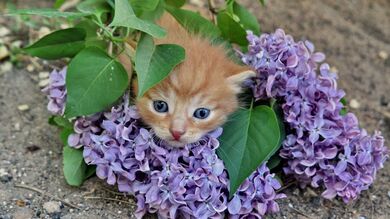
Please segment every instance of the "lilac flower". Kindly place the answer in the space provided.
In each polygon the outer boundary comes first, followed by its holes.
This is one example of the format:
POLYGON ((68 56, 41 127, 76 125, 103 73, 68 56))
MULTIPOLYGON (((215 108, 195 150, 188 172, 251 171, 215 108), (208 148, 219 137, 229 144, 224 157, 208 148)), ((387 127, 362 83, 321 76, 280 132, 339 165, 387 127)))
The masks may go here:
POLYGON ((382 136, 377 132, 372 136, 368 136, 366 132, 359 128, 356 117, 350 113, 344 116, 339 115, 343 106, 340 100, 345 95, 343 91, 337 88, 337 75, 331 71, 328 64, 317 65, 326 58, 322 53, 315 53, 313 44, 309 42, 295 42, 291 36, 285 34, 282 29, 278 29, 275 33, 262 35, 258 37, 248 32, 249 50, 248 54, 242 54, 242 61, 256 69, 258 75, 252 84, 253 94, 256 99, 276 98, 281 102, 285 120, 288 124, 291 131, 284 142, 280 154, 287 162, 284 172, 295 177, 302 186, 311 185, 315 187, 324 186, 325 190, 322 195, 326 198, 333 198, 339 196, 346 202, 356 199, 360 193, 372 184, 377 172, 381 168, 388 155, 382 136))
MULTIPOLYGON (((74 121, 74 134, 69 136, 68 141, 70 146, 78 148, 83 147, 83 155, 86 163, 96 165, 96 175, 111 185, 117 184, 119 191, 134 195, 137 199, 136 217, 140 218, 148 212, 155 213, 162 218, 224 218, 226 214, 233 218, 255 216, 259 218, 270 212, 277 212, 279 208, 275 200, 286 197, 282 194, 275 194, 280 185, 264 164, 245 181, 238 194, 232 200, 228 200, 229 179, 222 160, 215 154, 220 142, 216 139, 222 134, 222 129, 220 128, 206 135, 198 142, 187 145, 182 149, 174 148, 155 138, 151 130, 144 129, 139 121, 140 117, 135 107, 129 105, 129 94, 127 93, 119 104, 108 111, 89 116, 79 117, 74 121)), ((62 100, 65 103, 65 95, 62 100)))
POLYGON ((65 81, 66 73, 66 67, 59 71, 53 70, 50 75, 49 79, 49 83, 47 87, 45 87, 42 91, 48 96, 49 102, 47 106, 47 108, 51 113, 59 115, 63 115, 65 109, 66 93, 65 81))

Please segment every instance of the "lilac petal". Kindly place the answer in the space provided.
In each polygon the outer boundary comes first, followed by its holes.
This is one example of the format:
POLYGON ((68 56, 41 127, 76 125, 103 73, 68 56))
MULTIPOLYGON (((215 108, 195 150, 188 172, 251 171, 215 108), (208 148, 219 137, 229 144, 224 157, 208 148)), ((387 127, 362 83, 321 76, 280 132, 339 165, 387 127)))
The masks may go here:
POLYGON ((332 198, 336 197, 337 193, 336 190, 329 188, 328 188, 320 195, 323 197, 327 199, 334 199, 332 198))
POLYGON ((318 52, 313 54, 312 55, 311 57, 314 62, 323 62, 325 59, 325 55, 322 53, 318 52))
POLYGON ((346 170, 347 166, 347 161, 345 160, 340 160, 337 164, 334 170, 334 171, 336 175, 340 175, 342 172, 346 170))
POLYGON ((323 152, 325 156, 326 159, 332 159, 336 157, 337 155, 338 150, 337 147, 329 147, 331 148, 326 148, 323 152))
POLYGON ((298 62, 298 56, 294 55, 293 55, 289 57, 288 56, 287 63, 287 67, 289 68, 293 68, 297 66, 298 62))
POLYGON ((241 202, 240 198, 236 195, 235 195, 232 200, 228 203, 228 210, 230 214, 234 215, 238 214, 241 208, 241 202))
POLYGON ((68 137, 68 145, 72 147, 75 147, 79 145, 80 139, 80 135, 78 134, 73 134, 75 133, 71 134, 68 137))

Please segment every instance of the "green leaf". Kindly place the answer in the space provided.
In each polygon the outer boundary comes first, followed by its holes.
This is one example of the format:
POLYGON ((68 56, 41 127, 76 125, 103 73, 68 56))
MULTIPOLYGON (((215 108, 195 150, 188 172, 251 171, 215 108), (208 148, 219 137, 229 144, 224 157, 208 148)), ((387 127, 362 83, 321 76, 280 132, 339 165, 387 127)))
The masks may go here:
POLYGON ((220 11, 217 16, 217 24, 222 33, 223 37, 233 43, 235 43, 241 46, 247 46, 248 42, 246 38, 246 31, 250 30, 257 35, 260 33, 260 27, 256 17, 249 12, 246 8, 233 1, 228 1, 226 10, 220 11))
POLYGON ((82 115, 87 115, 101 111, 108 107, 120 97, 128 86, 128 76, 123 66, 114 59, 109 56, 101 49, 94 47, 87 47, 78 54, 70 63, 68 67, 66 78, 67 98, 67 102, 65 110, 65 115, 69 118, 82 115))
POLYGON ((246 30, 251 30, 254 34, 259 35, 260 33, 260 26, 258 21, 256 17, 252 14, 246 8, 235 2, 233 5, 234 14, 239 18, 239 19, 238 23, 242 24, 243 28, 246 30))
POLYGON ((218 38, 221 34, 221 33, 217 27, 210 21, 199 14, 192 11, 166 6, 166 10, 189 32, 191 33, 200 34, 204 36, 208 37, 212 39, 218 38))
POLYGON ((111 11, 111 9, 107 2, 104 0, 86 0, 84 1, 83 1, 76 6, 77 10, 78 10, 81 12, 89 14, 93 14, 100 20, 102 14, 107 13, 111 11))
POLYGON ((118 26, 127 27, 142 31, 149 34, 153 36, 153 37, 160 38, 164 37, 166 35, 166 31, 161 27, 155 24, 148 21, 142 20, 137 17, 136 16, 129 2, 128 1, 120 0, 115 0, 115 14, 112 22, 109 26, 118 26))
POLYGON ((134 10, 135 11, 139 10, 140 11, 152 11, 156 9, 157 5, 158 5, 160 0, 130 0, 130 3, 132 7, 134 10))
POLYGON ((171 5, 171 6, 179 8, 183 6, 186 2, 185 0, 165 0, 165 2, 167 5, 171 5))
POLYGON ((277 167, 280 163, 282 159, 281 158, 278 154, 273 154, 275 155, 271 156, 267 163, 267 167, 271 170, 277 167))
POLYGON ((233 43, 235 43, 239 45, 244 46, 248 45, 248 41, 246 39, 246 32, 244 28, 232 18, 232 16, 226 11, 222 11, 218 13, 217 18, 217 25, 221 31, 223 37, 233 43))
POLYGON ((72 128, 73 126, 73 124, 67 119, 61 116, 51 116, 48 121, 50 125, 59 126, 57 127, 66 128, 72 128))
POLYGON ((88 16, 92 14, 90 13, 76 12, 62 12, 55 9, 49 8, 36 8, 32 9, 22 9, 14 10, 10 11, 7 15, 35 15, 47 17, 52 18, 58 17, 69 18, 78 18, 88 16))
POLYGON ((63 144, 64 145, 68 145, 68 136, 73 133, 74 133, 73 127, 66 127, 68 128, 64 128, 60 133, 60 138, 63 144))
POLYGON ((343 116, 347 114, 348 112, 348 110, 346 106, 347 106, 347 102, 346 98, 341 98, 340 102, 342 103, 343 107, 341 109, 339 114, 343 116))
POLYGON ((220 139, 220 146, 217 151, 218 155, 224 162, 229 175, 230 183, 230 196, 231 198, 242 182, 259 167, 261 163, 269 159, 278 149, 282 140, 277 116, 273 110, 267 106, 262 105, 247 109, 241 109, 234 113, 227 123, 224 126, 224 131, 220 139))
POLYGON ((65 57, 72 57, 85 47, 85 42, 86 34, 84 29, 78 28, 69 28, 67 29, 59 30, 51 33, 45 36, 33 44, 23 49, 30 55, 45 59, 57 59, 65 57))
POLYGON ((84 181, 86 177, 85 176, 87 168, 87 166, 85 162, 84 163, 83 153, 82 149, 78 149, 72 148, 67 145, 63 147, 63 170, 66 181, 69 185, 74 186, 80 186, 84 181))
POLYGON ((155 21, 162 16, 165 11, 164 5, 164 0, 159 0, 159 2, 156 8, 152 11, 141 11, 143 12, 139 14, 139 17, 137 13, 137 15, 138 17, 143 20, 146 20, 154 22, 155 21))
POLYGON ((95 175, 96 171, 96 165, 87 165, 87 167, 85 175, 85 180, 95 175))
POLYGON ((174 67, 180 63, 185 60, 185 50, 178 45, 170 44, 162 44, 155 46, 153 40, 150 36, 143 34, 138 44, 135 56, 135 69, 137 73, 138 79, 138 97, 140 97, 149 89, 167 77, 174 67))
POLYGON ((75 25, 75 27, 84 29, 86 32, 85 46, 87 47, 94 46, 104 50, 106 49, 108 44, 107 43, 106 41, 102 39, 102 37, 97 35, 97 31, 99 28, 99 26, 90 20, 86 20, 86 19, 82 21, 75 25))
POLYGON ((65 2, 65 0, 56 0, 54 4, 54 8, 57 9, 61 7, 65 2))

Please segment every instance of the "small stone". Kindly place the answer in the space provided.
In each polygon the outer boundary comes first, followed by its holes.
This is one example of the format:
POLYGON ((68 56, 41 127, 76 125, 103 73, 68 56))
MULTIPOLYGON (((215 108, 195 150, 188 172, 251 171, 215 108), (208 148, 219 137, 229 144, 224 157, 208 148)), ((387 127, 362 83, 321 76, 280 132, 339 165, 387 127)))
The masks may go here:
POLYGON ((382 106, 387 107, 389 104, 389 99, 388 101, 387 96, 383 95, 381 95, 380 100, 381 107, 382 106))
POLYGON ((366 219, 366 217, 364 216, 359 216, 359 219, 366 219))
POLYGON ((45 87, 49 84, 50 80, 48 79, 43 79, 45 80, 40 80, 38 84, 40 88, 41 87, 45 87))
POLYGON ((16 200, 16 205, 20 207, 25 207, 26 206, 26 202, 23 200, 16 200))
POLYGON ((390 199, 390 191, 388 191, 387 194, 390 199))
POLYGON ((28 219, 33 218, 33 213, 32 209, 26 208, 21 208, 15 212, 13 216, 13 219, 28 219))
POLYGON ((380 51, 378 54, 379 58, 383 59, 381 60, 386 60, 389 56, 387 52, 385 51, 380 51))
POLYGON ((45 202, 43 205, 43 207, 48 214, 52 214, 61 212, 61 203, 57 201, 48 201, 50 202, 45 202))
POLYGON ((1 60, 9 56, 9 51, 7 47, 3 45, 1 46, 0 47, 0 60, 1 60))
POLYGON ((48 72, 40 72, 38 76, 40 79, 47 79, 49 77, 50 73, 48 72))
POLYGON ((3 37, 9 34, 11 31, 7 28, 3 26, 4 27, 0 27, 0 37, 3 37))
POLYGON ((0 76, 3 72, 4 73, 8 72, 12 70, 12 66, 13 67, 11 62, 7 61, 8 62, 4 62, 0 67, 0 76))
POLYGON ((70 28, 69 24, 65 23, 62 23, 60 26, 61 29, 65 29, 70 28))
POLYGON ((358 109, 360 107, 360 103, 355 99, 351 99, 350 104, 349 102, 350 107, 354 109, 358 109))
POLYGON ((35 69, 34 65, 30 64, 28 64, 26 69, 27 69, 28 72, 33 72, 35 69))
POLYGON ((293 208, 293 205, 290 203, 287 205, 291 208, 293 208))
POLYGON ((23 42, 21 40, 17 40, 11 43, 11 48, 21 48, 23 42))
POLYGON ((50 33, 52 31, 47 27, 44 26, 42 27, 38 30, 38 37, 39 39, 46 35, 50 33))
POLYGON ((12 177, 5 169, 1 168, 0 171, 0 180, 2 183, 6 183, 12 180, 12 177))
POLYGON ((17 107, 19 111, 25 111, 29 110, 29 105, 25 104, 21 104, 23 105, 20 105, 17 107))
POLYGON ((20 123, 15 123, 14 126, 14 130, 16 131, 20 131, 20 123))

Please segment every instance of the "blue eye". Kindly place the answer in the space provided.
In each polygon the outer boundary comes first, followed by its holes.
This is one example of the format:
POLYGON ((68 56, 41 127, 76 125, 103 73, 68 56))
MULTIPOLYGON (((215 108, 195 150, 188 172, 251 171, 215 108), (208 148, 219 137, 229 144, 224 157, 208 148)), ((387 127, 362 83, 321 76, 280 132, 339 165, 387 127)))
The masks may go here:
POLYGON ((162 113, 168 112, 168 105, 165 101, 157 100, 155 101, 153 101, 153 106, 156 111, 162 113))
POLYGON ((200 108, 196 109, 193 115, 196 118, 200 119, 204 119, 208 117, 210 113, 210 110, 205 108, 200 108))

